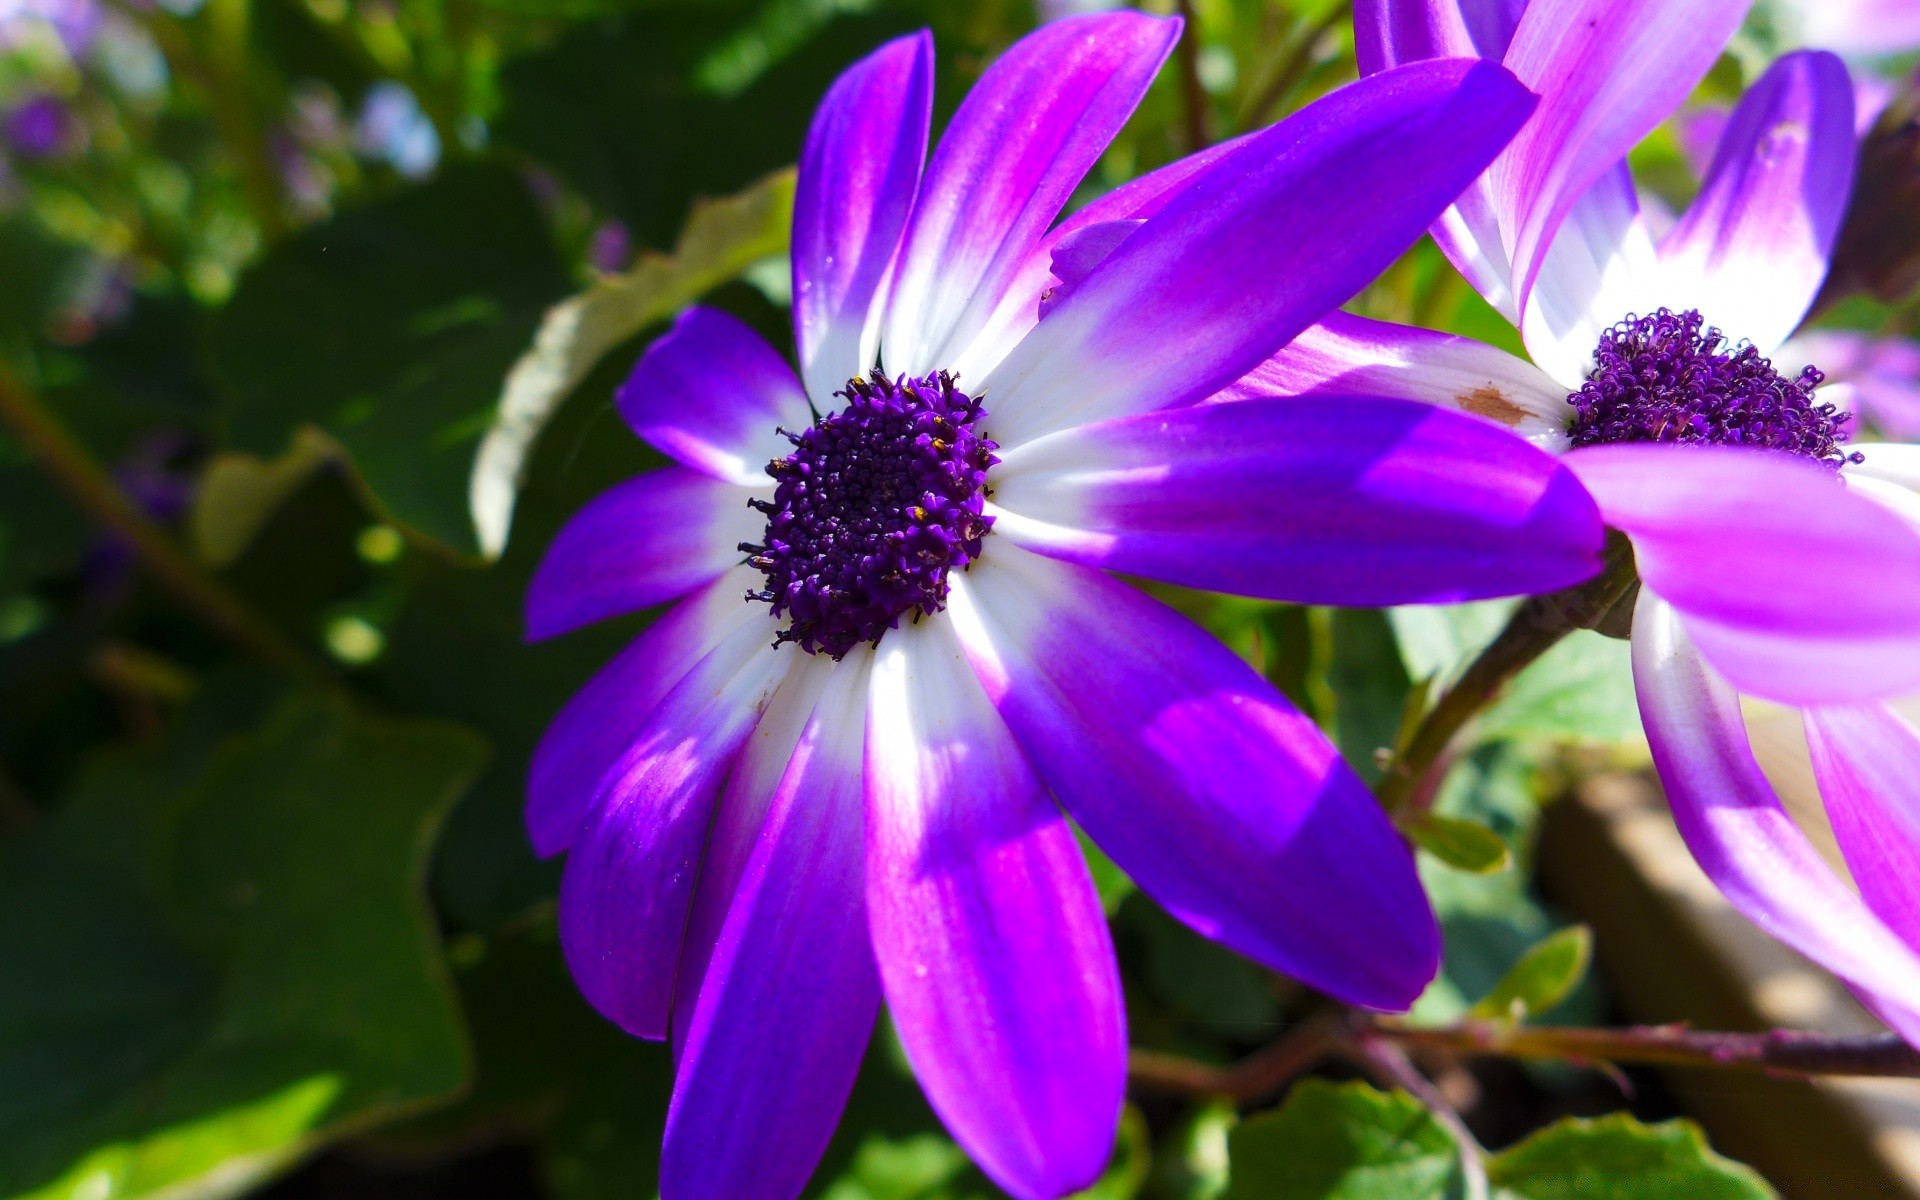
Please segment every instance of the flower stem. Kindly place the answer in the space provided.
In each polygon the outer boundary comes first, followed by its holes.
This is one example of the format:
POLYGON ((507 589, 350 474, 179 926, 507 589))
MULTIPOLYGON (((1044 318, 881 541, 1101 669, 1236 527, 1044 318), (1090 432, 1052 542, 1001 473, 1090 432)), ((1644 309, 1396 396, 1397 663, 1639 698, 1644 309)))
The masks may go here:
POLYGON ((1351 0, 1343 0, 1292 41, 1287 57, 1273 73, 1271 80, 1253 101, 1246 106, 1242 128, 1251 129, 1268 123, 1276 118, 1280 106, 1316 65, 1315 55, 1324 39, 1351 16, 1352 8, 1351 0))
POLYGON ((1176 51, 1184 98, 1187 140, 1190 152, 1199 152, 1211 144, 1208 128, 1208 100, 1200 77, 1199 62, 1199 35, 1197 18, 1192 0, 1178 0, 1177 8, 1183 23, 1183 31, 1176 51))
POLYGON ((284 633, 188 556, 163 529, 146 516, 119 488, 109 473, 9 369, 0 365, 0 422, 12 430, 51 478, 78 505, 129 545, 153 578, 208 627, 260 659, 312 682, 333 686, 336 680, 326 666, 288 639, 284 633))
POLYGON ((1486 1153, 1457 1111, 1436 1086, 1423 1076, 1402 1047, 1376 1032, 1367 1032, 1353 1038, 1351 1048, 1354 1056, 1361 1066, 1381 1084, 1402 1089, 1424 1105, 1455 1142, 1458 1150, 1467 1200, 1485 1200, 1489 1193, 1489 1183, 1486 1172, 1486 1153))
POLYGON ((1610 533, 1602 573, 1587 582, 1558 593, 1534 597, 1523 603, 1507 624, 1418 723, 1380 781, 1376 794, 1391 814, 1399 815, 1461 730, 1496 697, 1513 678, 1576 629, 1613 628, 1629 612, 1637 581, 1631 548, 1624 537, 1610 533))
POLYGON ((1604 1062, 1730 1069, 1789 1075, 1920 1078, 1920 1053, 1896 1035, 1834 1036, 1785 1030, 1750 1033, 1696 1031, 1682 1025, 1609 1028, 1510 1027, 1492 1023, 1472 1022, 1443 1027, 1416 1027, 1378 1019, 1369 1023, 1370 1032, 1406 1047, 1445 1050, 1461 1054, 1579 1062, 1604 1062))
POLYGON ((1329 1008, 1308 1018, 1288 1033, 1232 1067, 1218 1067, 1181 1056, 1158 1051, 1135 1049, 1130 1053, 1129 1074, 1134 1084, 1158 1091, 1186 1095, 1223 1096, 1245 1104, 1276 1092, 1337 1048, 1346 1018, 1339 1008, 1329 1008))

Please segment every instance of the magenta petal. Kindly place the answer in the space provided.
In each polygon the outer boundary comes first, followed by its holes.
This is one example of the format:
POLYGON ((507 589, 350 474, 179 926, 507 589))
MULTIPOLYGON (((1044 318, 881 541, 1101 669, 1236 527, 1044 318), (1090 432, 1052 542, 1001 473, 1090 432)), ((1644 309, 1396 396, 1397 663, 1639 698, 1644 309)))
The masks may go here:
POLYGON ((1885 705, 1812 708, 1802 712, 1813 765, 1833 830, 1863 900, 1906 944, 1920 954, 1920 732, 1885 705))
POLYGON ((765 619, 741 600, 744 592, 760 584, 763 576, 741 565, 668 611, 591 679, 563 708, 543 735, 534 754, 529 775, 525 819, 532 845, 543 858, 566 849, 612 770, 644 732, 659 701, 726 636, 744 622, 765 619))
POLYGON ((873 345, 863 345, 871 309, 911 212, 928 143, 933 69, 931 35, 925 31, 887 43, 842 73, 817 109, 800 159, 792 228, 793 315, 796 344, 808 393, 824 404, 832 394, 873 365, 873 345))
POLYGON ((954 577, 950 610, 975 671, 1031 761, 1082 828, 1149 894, 1201 933, 1345 1001, 1380 1009, 1405 1009, 1429 982, 1439 966, 1439 933, 1407 848, 1371 795, 1311 720, 1209 635, 1168 608, 1097 572, 1000 544, 968 574, 954 577))
POLYGON ((788 364, 755 332, 723 311, 697 306, 684 311, 669 331, 651 344, 617 394, 616 406, 638 435, 666 455, 693 469, 744 487, 767 486, 766 463, 790 450, 776 428, 801 429, 812 423, 806 397, 788 364))
POLYGON ((1825 467, 1775 451, 1672 445, 1615 445, 1576 450, 1565 459, 1596 499, 1606 522, 1630 535, 1643 582, 1680 611, 1699 650, 1742 692, 1788 703, 1843 703, 1895 695, 1920 687, 1920 533, 1889 509, 1848 489, 1825 467))
POLYGON ((1009 447, 1075 424, 1199 401, 1240 376, 1363 287, 1407 248, 1499 151, 1534 103, 1501 67, 1449 59, 1406 66, 1345 87, 1248 140, 1183 191, 1111 255, 1029 334, 988 379, 995 438, 1009 447))
POLYGON ((872 1032, 880 997, 864 909, 861 762, 865 672, 850 659, 835 672, 775 791, 732 897, 691 1012, 676 1012, 675 1023, 687 1022, 663 1149, 660 1182, 662 1200, 789 1200, 800 1193, 835 1129, 872 1032))
POLYGON ((1605 530, 1592 500, 1561 461, 1483 420, 1409 401, 1353 397, 1331 405, 1278 398, 1199 406, 1077 427, 1012 451, 995 477, 996 533, 1052 557, 1190 586, 1303 603, 1360 606, 1445 602, 1556 590, 1598 574, 1605 530))
POLYGON ((1699 196, 1660 246, 1668 277, 1681 287, 1698 288, 1697 308, 1734 338, 1745 338, 1769 353, 1796 329, 1826 276, 1828 259, 1847 210, 1856 158, 1852 85, 1846 66, 1830 53, 1802 51, 1782 56, 1746 93, 1732 115, 1699 196))
MULTIPOLYGON (((1403 64, 1438 58, 1463 57, 1502 61, 1526 4, 1523 0, 1362 0, 1354 6, 1355 53, 1363 77, 1403 64)), ((1518 321, 1510 291, 1510 267, 1489 177, 1483 176, 1470 185, 1430 230, 1438 245, 1474 287, 1510 319, 1518 321)))
POLYGON ((890 304, 882 329, 882 356, 888 372, 918 375, 940 369, 975 372, 964 356, 1049 225, 1139 102, 1180 33, 1180 22, 1131 13, 1107 13, 1055 21, 1020 40, 992 65, 968 94, 935 151, 901 246, 890 304))
POLYGON ((868 720, 868 896, 874 941, 888 1004, 909 1059, 933 1106, 960 1143, 999 1185, 1022 1200, 1049 1200, 1092 1184, 1110 1157, 1124 1096, 1127 1042, 1117 966, 1097 894, 1070 827, 1047 796, 972 673, 948 623, 938 618, 891 632, 877 651, 868 720))
POLYGON ((737 546, 763 532, 765 520, 746 505, 750 494, 743 488, 691 470, 672 466, 636 477, 602 493, 569 520, 549 546, 530 583, 525 602, 526 637, 536 641, 678 597, 715 578, 744 558, 737 546))
POLYGON ((1372 396, 1400 398, 1456 409, 1492 421, 1545 448, 1564 449, 1571 410, 1567 390, 1525 359, 1473 339, 1333 312, 1253 369, 1209 399, 1218 402, 1285 396, 1335 397, 1372 396))
POLYGON ((1545 255, 1561 223, 1583 194, 1680 105, 1709 70, 1751 6, 1751 0, 1531 0, 1519 23, 1504 61, 1521 81, 1541 95, 1540 106, 1495 170, 1495 197, 1511 252, 1514 288, 1522 312, 1545 255))
POLYGON ((792 658, 768 648, 769 621, 762 619, 741 623, 668 693, 641 734, 606 777, 575 838, 564 871, 559 900, 559 931, 567 963, 583 994, 599 1011, 637 1037, 665 1037, 694 881, 706 841, 716 795, 735 756, 777 688, 792 658))
POLYGON ((1876 1001, 1876 1010, 1909 1040, 1920 1043, 1920 958, 1876 917, 1815 851, 1778 800, 1753 758, 1736 695, 1691 645, 1672 608, 1644 593, 1638 605, 1632 642, 1635 678, 1645 730, 1679 830, 1697 862, 1733 905, 1763 930, 1830 970, 1876 1001))

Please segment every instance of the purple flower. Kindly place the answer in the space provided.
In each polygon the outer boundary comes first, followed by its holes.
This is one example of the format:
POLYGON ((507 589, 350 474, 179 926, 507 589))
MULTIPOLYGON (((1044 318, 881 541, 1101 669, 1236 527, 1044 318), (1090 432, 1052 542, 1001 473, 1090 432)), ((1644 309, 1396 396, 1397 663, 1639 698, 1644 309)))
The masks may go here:
POLYGON ((1796 52, 1778 60, 1735 107, 1698 198, 1657 244, 1646 227, 1623 156, 1693 89, 1742 15, 1738 0, 1603 0, 1534 6, 1515 22, 1476 4, 1471 24, 1451 0, 1417 4, 1370 0, 1355 11, 1362 70, 1468 49, 1502 60, 1543 97, 1526 130, 1432 232, 1454 263, 1520 329, 1532 363, 1467 339, 1335 315, 1225 392, 1223 397, 1396 395, 1472 412, 1566 458, 1611 525, 1630 537, 1641 582, 1633 637, 1641 711, 1680 828, 1697 858, 1733 902, 1763 927, 1851 981, 1908 1038, 1920 1041, 1920 808, 1920 736, 1883 702, 1920 686, 1920 470, 1911 448, 1845 446, 1849 419, 1819 387, 1822 372, 1780 352, 1819 290, 1847 203, 1855 154, 1852 87, 1841 61, 1824 52, 1796 52), (1756 768, 1738 711, 1741 693, 1800 708, 1813 746, 1817 777, 1860 892, 1856 895, 1818 860, 1756 768))
POLYGON ((46 158, 60 153, 72 145, 75 130, 74 121, 64 102, 53 95, 42 93, 30 97, 7 112, 4 121, 4 134, 9 147, 22 158, 46 158))
POLYGON ((1438 936, 1405 844, 1318 729, 1250 668, 1182 617, 1102 569, 1270 596, 1355 604, 1507 593, 1586 578, 1599 559, 1599 515, 1555 460, 1469 418, 1395 400, 1329 410, 1288 402, 1195 406, 1371 280, 1481 171, 1529 112, 1533 100, 1491 64, 1423 63, 1338 92, 1278 126, 1144 177, 1048 228, 1146 90, 1179 33, 1179 22, 1121 12, 1056 21, 1017 44, 983 75, 926 164, 933 48, 925 33, 891 42, 841 76, 819 108, 801 158, 792 240, 796 373, 737 320, 695 307, 647 351, 617 399, 634 431, 677 464, 612 488, 563 529, 534 577, 526 606, 530 636, 543 637, 689 593, 569 704, 536 752, 526 818, 541 853, 570 852, 560 894, 560 935, 579 987, 628 1032, 671 1041, 679 1065, 662 1160, 663 1196, 789 1197, 799 1191, 837 1121, 884 996, 909 1059, 941 1118, 993 1178, 1018 1197, 1057 1197, 1095 1179, 1110 1154, 1126 1078, 1125 1012, 1107 928, 1068 816, 1168 909, 1207 935, 1343 999, 1379 1009, 1404 1009, 1436 971, 1438 936))

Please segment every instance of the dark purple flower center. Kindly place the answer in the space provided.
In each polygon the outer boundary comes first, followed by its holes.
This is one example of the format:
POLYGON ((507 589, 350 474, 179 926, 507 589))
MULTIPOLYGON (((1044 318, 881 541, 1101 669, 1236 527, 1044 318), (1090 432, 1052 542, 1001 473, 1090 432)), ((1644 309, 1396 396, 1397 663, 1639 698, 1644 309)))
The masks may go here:
POLYGON ((769 517, 763 545, 743 544, 767 585, 747 598, 769 603, 775 616, 790 618, 775 640, 839 659, 861 642, 875 643, 906 614, 934 614, 946 605, 948 572, 976 560, 993 519, 983 513, 985 477, 998 446, 977 430, 985 414, 980 401, 957 390, 949 373, 890 380, 876 370, 868 379, 852 379, 841 394, 848 404, 800 433, 782 431, 796 450, 766 467, 778 484, 773 501, 750 502, 769 517))
POLYGON ((1671 442, 1766 447, 1795 453, 1839 467, 1850 458, 1843 448, 1851 415, 1816 399, 1814 391, 1825 375, 1810 365, 1791 378, 1783 375, 1749 343, 1733 344, 1696 311, 1676 312, 1663 308, 1645 317, 1630 316, 1603 334, 1587 382, 1568 398, 1577 411, 1570 431, 1573 446, 1642 442, 1671 442))

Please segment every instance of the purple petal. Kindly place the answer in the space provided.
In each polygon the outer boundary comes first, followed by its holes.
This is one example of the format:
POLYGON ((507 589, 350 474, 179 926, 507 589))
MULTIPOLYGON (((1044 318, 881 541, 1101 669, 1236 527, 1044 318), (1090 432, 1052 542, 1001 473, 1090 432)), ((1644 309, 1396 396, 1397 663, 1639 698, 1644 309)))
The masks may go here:
POLYGON ((1605 531, 1591 498, 1561 461, 1483 420, 1409 401, 1352 396, 1330 404, 1288 399, 1251 400, 1146 414, 1068 430, 1009 452, 995 476, 996 533, 1051 557, 1205 589, 1302 603, 1359 606, 1446 602, 1557 590, 1599 572, 1605 531))
POLYGON ((1021 39, 988 69, 963 102, 935 152, 903 242, 882 335, 882 356, 888 371, 917 375, 944 368, 971 375, 986 367, 965 355, 1048 226, 1139 102, 1180 33, 1180 22, 1131 13, 1110 13, 1057 21, 1021 39))
POLYGON ((931 34, 924 31, 889 42, 842 73, 816 111, 800 160, 792 230, 793 321, 807 392, 824 405, 834 392, 874 365, 874 345, 866 334, 871 309, 912 209, 928 142, 933 68, 931 34))
POLYGON ((756 333, 736 319, 716 309, 695 306, 685 311, 667 333, 651 344, 617 394, 616 406, 638 435, 666 455, 695 470, 744 487, 767 487, 766 462, 791 450, 776 428, 802 429, 812 421, 805 394, 785 361, 756 333))
POLYGON ((636 477, 603 492, 567 522, 549 546, 530 583, 525 602, 526 637, 533 642, 678 597, 714 579, 743 559, 738 544, 754 539, 764 530, 765 520, 747 506, 748 490, 692 470, 672 466, 636 477))
POLYGON ((1450 60, 1406 66, 1341 89, 1248 141, 1185 189, 1086 278, 1008 357, 989 379, 994 437, 1008 447, 1072 425, 1198 401, 1239 377, 1364 286, 1406 249, 1492 158, 1527 115, 1533 100, 1501 67, 1450 60))
POLYGON ((1562 449, 1567 443, 1566 429, 1572 412, 1567 389, 1522 358, 1473 339, 1335 312, 1210 399, 1219 402, 1283 396, 1327 397, 1368 396, 1396 397, 1459 410, 1490 420, 1547 449, 1562 449))
POLYGON ((1920 801, 1920 733, 1885 705, 1811 708, 1802 714, 1815 773, 1837 841, 1864 901, 1911 948, 1920 953, 1920 801))
MULTIPOLYGON (((1053 273, 1053 254, 1063 243, 1089 227, 1114 221, 1143 220, 1157 213, 1219 161, 1254 135, 1248 135, 1219 143, 1143 175, 1103 195, 1061 222, 1036 246, 1009 285, 1000 303, 975 340, 976 348, 1008 348, 1018 343, 1051 305, 1047 294, 1057 281, 1053 273)), ((972 355, 983 372, 992 366, 981 353, 972 355)))
POLYGON ((1093 570, 1050 560, 1002 543, 965 576, 953 576, 950 611, 976 673, 1027 755, 1082 828, 1148 893, 1199 932, 1343 1000, 1379 1009, 1407 1008, 1438 969, 1439 934, 1409 852, 1371 795, 1311 720, 1205 632, 1162 605, 1093 570))
POLYGON ((1789 703, 1843 703, 1898 694, 1920 686, 1920 533, 1886 507, 1849 490, 1826 468, 1780 452, 1674 445, 1615 445, 1576 450, 1565 459, 1594 496, 1607 523, 1631 536, 1642 581, 1682 613, 1692 639, 1720 672, 1743 692, 1789 703))
MULTIPOLYGON (((1355 51, 1361 75, 1372 75, 1398 65, 1438 58, 1463 57, 1502 61, 1525 6, 1525 0, 1362 0, 1354 6, 1355 51)), ((1489 177, 1483 175, 1468 187, 1430 230, 1439 246, 1473 286, 1510 320, 1517 320, 1517 310, 1509 290, 1511 272, 1489 177)))
POLYGON ((1695 307, 1733 337, 1747 339, 1769 354, 1799 325, 1827 273, 1828 258, 1846 213, 1856 158, 1852 84, 1846 67, 1831 53, 1804 51, 1783 56, 1748 90, 1735 109, 1700 194, 1661 245, 1661 255, 1677 298, 1672 307, 1695 307))
POLYGON ((762 617, 741 599, 746 591, 758 586, 763 577, 751 568, 740 565, 660 617, 567 703, 545 732, 531 760, 525 818, 530 839, 539 855, 548 857, 567 848, 611 770, 643 734, 658 703, 708 653, 741 624, 762 617))
POLYGON ((688 1024, 665 1135, 660 1178, 662 1200, 790 1200, 801 1191, 834 1131, 873 1029, 880 996, 863 904, 861 757, 865 671, 850 658, 836 671, 777 788, 731 901, 688 1024))
POLYGON ((1780 803, 1754 761, 1735 693, 1692 647, 1673 609, 1644 592, 1637 607, 1632 645, 1640 709, 1654 757, 1679 831, 1697 862, 1736 908, 1772 936, 1831 970, 1878 1001, 1877 1010, 1909 1040, 1920 1042, 1920 957, 1886 928, 1820 857, 1780 803))
POLYGON ((877 653, 868 719, 868 893, 875 947, 889 1007, 908 1057, 944 1124, 993 1179, 1016 1197, 1049 1200, 1092 1184, 1110 1157, 1124 1096, 1127 1042, 1117 965, 1095 889, 1071 829, 1047 796, 970 670, 948 621, 936 619, 890 633, 877 653))
POLYGON ((1521 82, 1541 95, 1539 108, 1495 170, 1495 197, 1511 252, 1515 293, 1523 314, 1541 263, 1560 226, 1580 197, 1649 133, 1676 110, 1705 75, 1740 24, 1753 0, 1530 0, 1504 60, 1521 82))
POLYGON ((637 1037, 665 1037, 693 886, 721 783, 794 657, 768 648, 772 622, 764 617, 741 623, 668 693, 639 737, 607 776, 573 842, 559 896, 559 931, 568 965, 583 994, 599 1011, 637 1037))

